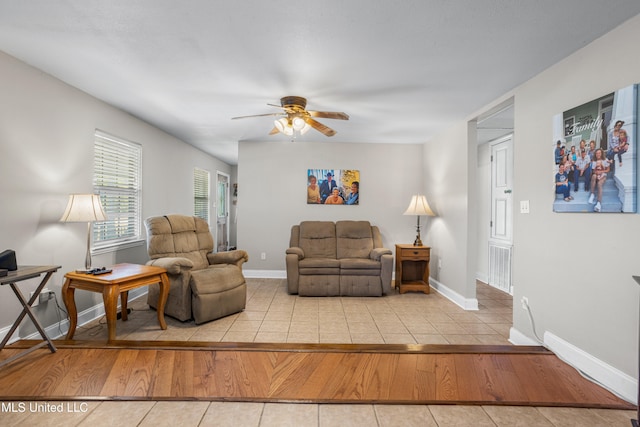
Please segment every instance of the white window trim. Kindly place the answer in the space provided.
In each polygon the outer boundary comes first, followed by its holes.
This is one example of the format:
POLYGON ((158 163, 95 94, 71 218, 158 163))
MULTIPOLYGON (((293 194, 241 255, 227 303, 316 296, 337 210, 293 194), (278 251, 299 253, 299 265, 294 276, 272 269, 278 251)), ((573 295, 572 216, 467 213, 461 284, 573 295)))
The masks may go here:
POLYGON ((194 216, 198 216, 196 210, 196 201, 195 203, 197 197, 196 192, 196 173, 199 172, 205 174, 207 179, 206 188, 206 200, 207 218, 203 218, 210 224, 211 212, 211 174, 208 170, 196 167, 195 167, 193 171, 193 186, 194 208, 194 216))
MULTIPOLYGON (((135 203, 135 216, 134 231, 135 235, 126 237, 99 242, 92 241, 91 250, 92 254, 97 254, 111 252, 121 249, 144 245, 145 241, 142 235, 142 151, 141 145, 107 133, 96 129, 94 139, 94 162, 95 158, 96 143, 99 141, 115 145, 120 144, 138 150, 137 167, 135 180, 137 184, 135 203)), ((100 194, 100 186, 96 186, 95 165, 94 167, 94 192, 100 194)), ((93 226, 91 236, 94 237, 93 226)), ((109 217, 108 208, 105 208, 109 217)))

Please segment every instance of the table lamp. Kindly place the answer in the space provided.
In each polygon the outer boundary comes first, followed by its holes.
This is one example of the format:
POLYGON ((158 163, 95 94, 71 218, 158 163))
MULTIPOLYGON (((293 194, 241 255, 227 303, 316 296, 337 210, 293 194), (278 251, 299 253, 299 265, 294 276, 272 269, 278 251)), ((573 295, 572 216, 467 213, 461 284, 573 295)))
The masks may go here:
POLYGON ((403 215, 417 215, 417 224, 416 229, 417 235, 415 240, 413 244, 415 246, 423 246, 420 235, 420 216, 423 215, 431 216, 435 216, 435 214, 430 207, 424 195, 413 195, 409 206, 403 215))
POLYGON ((94 194, 70 194, 67 206, 60 220, 62 222, 87 222, 87 249, 85 261, 85 270, 91 270, 91 255, 90 251, 91 233, 91 223, 97 221, 106 221, 107 217, 104 211, 98 195, 94 194))

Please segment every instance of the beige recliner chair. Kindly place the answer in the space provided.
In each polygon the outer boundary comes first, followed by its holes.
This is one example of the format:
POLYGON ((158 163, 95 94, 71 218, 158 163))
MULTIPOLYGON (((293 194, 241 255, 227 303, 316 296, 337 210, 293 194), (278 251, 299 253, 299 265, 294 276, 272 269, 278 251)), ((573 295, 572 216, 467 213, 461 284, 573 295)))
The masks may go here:
MULTIPOLYGON (((167 270, 170 283, 170 290, 164 313, 181 321, 193 319, 199 324, 242 311, 246 304, 246 284, 241 265, 249 259, 245 250, 237 250, 212 254, 213 240, 207 222, 197 217, 178 215, 168 215, 148 218, 144 222, 147 230, 147 248, 151 260, 146 264, 162 267, 167 270)), ((148 304, 157 309, 159 290, 157 286, 149 287, 148 304)))

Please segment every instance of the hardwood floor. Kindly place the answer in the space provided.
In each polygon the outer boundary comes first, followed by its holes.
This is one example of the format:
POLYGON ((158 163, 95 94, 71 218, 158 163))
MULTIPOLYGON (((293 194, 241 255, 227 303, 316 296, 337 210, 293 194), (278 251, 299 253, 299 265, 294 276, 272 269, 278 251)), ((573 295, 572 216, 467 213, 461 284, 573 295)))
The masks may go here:
MULTIPOLYGON (((87 342, 57 341, 58 352, 51 354, 43 350, 5 367, 0 375, 0 397, 5 400, 48 400, 83 399, 248 401, 265 402, 429 404, 482 404, 587 407, 632 410, 633 406, 583 378, 572 368, 559 360, 555 355, 540 347, 394 345, 315 345, 233 344, 169 342, 118 342, 110 345, 87 342)), ((21 342, 1 354, 4 358, 33 342, 21 342)))

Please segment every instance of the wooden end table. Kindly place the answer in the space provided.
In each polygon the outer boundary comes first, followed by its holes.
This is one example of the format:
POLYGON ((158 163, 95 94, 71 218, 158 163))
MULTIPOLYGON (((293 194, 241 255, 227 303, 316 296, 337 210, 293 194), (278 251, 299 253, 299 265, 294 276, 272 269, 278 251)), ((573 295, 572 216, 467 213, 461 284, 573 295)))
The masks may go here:
POLYGON ((117 299, 121 295, 121 304, 122 320, 127 321, 127 305, 128 291, 143 286, 159 284, 160 288, 160 295, 157 309, 158 321, 163 331, 167 328, 164 316, 164 309, 169 291, 169 281, 165 269, 161 267, 123 263, 112 266, 112 272, 107 274, 95 275, 76 272, 70 272, 65 275, 66 280, 62 288, 62 297, 68 312, 70 325, 65 339, 72 340, 77 324, 77 310, 74 297, 75 290, 78 289, 101 293, 103 298, 108 329, 108 341, 113 341, 116 337, 117 299))
POLYGON ((396 263, 395 282, 399 290, 400 294, 410 291, 421 291, 426 294, 430 293, 429 277, 430 273, 429 267, 430 255, 430 247, 424 246, 416 246, 409 244, 396 244, 396 263))

